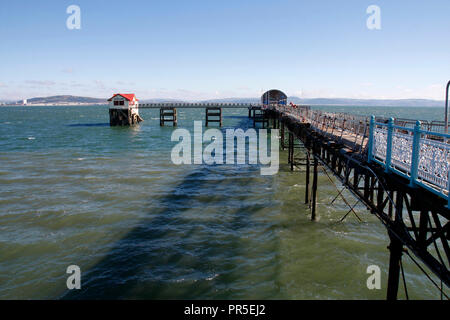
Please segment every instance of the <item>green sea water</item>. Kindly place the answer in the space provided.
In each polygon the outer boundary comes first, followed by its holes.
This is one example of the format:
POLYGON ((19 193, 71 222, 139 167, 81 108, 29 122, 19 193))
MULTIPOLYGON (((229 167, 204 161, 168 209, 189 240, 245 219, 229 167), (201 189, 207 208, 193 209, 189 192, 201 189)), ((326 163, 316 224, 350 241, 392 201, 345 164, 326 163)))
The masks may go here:
MULTIPOLYGON (((319 177, 318 210, 321 218, 319 222, 311 222, 308 206, 304 204, 305 179, 303 171, 290 172, 287 162, 287 151, 280 152, 280 169, 277 175, 261 177, 259 165, 174 165, 170 159, 170 152, 175 143, 170 140, 174 127, 159 127, 159 110, 142 110, 141 115, 146 121, 134 127, 110 127, 107 106, 2 107, 0 125, 0 299, 294 299, 385 299, 388 264, 388 238, 384 226, 361 205, 355 207, 363 223, 350 214, 344 222, 339 222, 349 209, 341 199, 329 205, 338 192, 322 172, 319 177), (66 268, 70 265, 79 265, 82 275, 81 290, 68 290, 66 268), (381 290, 369 290, 366 285, 368 265, 378 265, 381 270, 381 290)), ((443 110, 439 108, 387 108, 323 107, 330 111, 372 114, 442 121, 443 110)), ((417 299, 438 299, 440 293, 406 256, 404 262, 409 297, 417 299)), ((247 110, 231 109, 224 111, 223 128, 249 128, 253 124, 247 117, 247 110)), ((204 119, 204 109, 179 109, 179 127, 193 131, 193 121, 204 119)), ((357 201, 345 190, 344 195, 352 204, 357 201)), ((399 298, 406 298, 401 284, 399 298)))

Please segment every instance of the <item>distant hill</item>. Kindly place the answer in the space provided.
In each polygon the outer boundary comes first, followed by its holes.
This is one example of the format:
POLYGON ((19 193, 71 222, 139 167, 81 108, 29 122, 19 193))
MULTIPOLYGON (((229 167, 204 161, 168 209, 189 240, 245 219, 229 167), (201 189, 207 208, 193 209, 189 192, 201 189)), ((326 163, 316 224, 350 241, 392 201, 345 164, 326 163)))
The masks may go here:
POLYGON ((174 99, 143 99, 145 100, 140 99, 139 102, 142 103, 182 103, 186 101, 174 99))
POLYGON ((90 104, 88 103, 97 104, 102 103, 106 104, 108 99, 104 99, 85 97, 66 95, 58 95, 60 96, 38 97, 27 99, 27 104, 72 104, 70 103, 79 104, 81 103, 86 104, 90 104))
POLYGON ((260 103, 260 98, 225 98, 221 99, 216 99, 204 100, 200 102, 209 103, 260 103))

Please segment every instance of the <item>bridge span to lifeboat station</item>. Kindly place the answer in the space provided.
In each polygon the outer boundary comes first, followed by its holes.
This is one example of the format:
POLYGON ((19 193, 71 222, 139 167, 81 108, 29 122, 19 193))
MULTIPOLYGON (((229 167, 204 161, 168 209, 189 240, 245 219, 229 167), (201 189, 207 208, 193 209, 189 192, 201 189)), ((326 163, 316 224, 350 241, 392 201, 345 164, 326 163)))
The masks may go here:
MULTIPOLYGON (((205 108, 207 126, 212 122, 222 123, 222 108, 247 108, 255 126, 280 129, 280 148, 288 150, 288 161, 292 171, 301 166, 305 174, 305 203, 310 206, 312 220, 319 219, 316 204, 318 185, 318 169, 322 168, 327 176, 329 171, 339 179, 348 190, 367 207, 368 211, 377 217, 386 228, 390 240, 389 249, 390 253, 387 298, 393 300, 397 298, 401 276, 406 289, 401 257, 408 256, 436 287, 441 297, 448 299, 446 292, 450 284, 450 248, 449 244, 450 234, 450 181, 449 177, 450 145, 450 135, 444 133, 444 123, 439 121, 430 122, 396 118, 367 117, 343 113, 336 113, 313 110, 308 106, 288 104, 286 94, 279 90, 269 90, 263 94, 259 104, 215 103, 157 103, 139 104, 139 108, 160 108, 160 125, 170 122, 177 126, 176 108, 205 108)), ((350 209, 347 214, 357 214, 343 197, 350 209)))
POLYGON ((187 103, 183 102, 177 103, 143 103, 139 104, 139 109, 160 109, 160 125, 163 126, 167 123, 172 123, 175 127, 178 123, 177 114, 177 109, 194 108, 205 108, 205 126, 209 126, 210 123, 218 123, 222 127, 222 109, 232 109, 241 108, 248 109, 249 117, 253 119, 254 125, 261 123, 263 127, 267 124, 268 118, 264 116, 264 112, 265 106, 277 104, 278 105, 287 105, 287 96, 280 90, 273 89, 266 92, 261 96, 261 103, 232 103, 222 102, 200 103, 187 103))

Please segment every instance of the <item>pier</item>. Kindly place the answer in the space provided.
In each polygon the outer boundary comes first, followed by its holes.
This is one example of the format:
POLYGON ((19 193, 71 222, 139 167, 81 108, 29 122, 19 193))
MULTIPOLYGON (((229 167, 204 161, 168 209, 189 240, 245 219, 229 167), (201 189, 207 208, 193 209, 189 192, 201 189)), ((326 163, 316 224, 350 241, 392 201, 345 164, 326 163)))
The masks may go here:
MULTIPOLYGON (((260 104, 234 103, 153 103, 139 104, 138 109, 160 109, 160 125, 170 122, 177 126, 177 109, 190 108, 205 108, 205 125, 215 122, 222 126, 222 109, 233 108, 248 108, 248 116, 253 120, 253 125, 280 130, 280 149, 288 149, 288 162, 292 171, 301 167, 305 173, 305 187, 304 202, 310 206, 311 220, 317 221, 321 218, 317 208, 318 178, 320 168, 334 185, 330 172, 385 226, 390 242, 388 247, 390 254, 387 299, 397 300, 400 278, 406 291, 407 286, 401 260, 407 255, 438 289, 442 297, 448 298, 442 286, 450 287, 450 248, 449 244, 450 234, 450 166, 450 139, 443 121, 422 121, 396 118, 368 117, 342 113, 336 113, 313 110, 308 106, 287 105, 287 96, 279 90, 270 90, 263 95, 260 104), (421 264, 425 265, 438 279, 440 283, 433 280, 421 264)), ((333 201, 341 197, 349 208, 347 215, 353 214, 360 220, 353 207, 342 195, 342 189, 333 201)))
MULTIPOLYGON (((403 119, 388 119, 324 112, 301 106, 290 106, 276 103, 262 107, 274 127, 281 127, 281 146, 287 145, 291 170, 305 162, 306 181, 305 202, 310 204, 312 221, 320 219, 316 210, 317 178, 319 164, 332 173, 360 201, 366 206, 369 212, 377 217, 386 228, 390 241, 389 247, 390 255, 387 299, 396 300, 401 276, 406 287, 401 256, 408 255, 429 278, 446 298, 442 285, 450 286, 450 274, 448 266, 450 262, 450 248, 448 242, 450 238, 450 208, 449 183, 450 135, 442 133, 443 124, 439 122, 430 123, 403 119), (441 284, 434 282, 416 260, 426 265, 440 280, 441 284), (294 156, 295 150, 304 147, 304 157, 299 160, 294 156), (314 179, 309 187, 311 171, 314 179), (289 141, 283 141, 287 135, 289 141)), ((345 200, 350 209, 347 215, 355 211, 345 200)))

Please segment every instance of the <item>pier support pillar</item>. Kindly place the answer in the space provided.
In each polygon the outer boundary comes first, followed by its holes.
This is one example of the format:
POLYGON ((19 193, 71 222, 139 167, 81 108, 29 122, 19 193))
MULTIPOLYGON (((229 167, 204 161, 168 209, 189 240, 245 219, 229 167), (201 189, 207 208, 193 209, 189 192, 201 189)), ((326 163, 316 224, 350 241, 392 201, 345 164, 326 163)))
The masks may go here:
POLYGON ((403 246, 401 242, 393 235, 389 231, 390 243, 389 247, 390 252, 389 267, 388 281, 387 294, 387 300, 397 300, 398 289, 399 285, 400 271, 400 264, 402 256, 403 246))
POLYGON ((164 126, 166 122, 172 122, 173 126, 177 126, 177 109, 172 107, 164 107, 160 109, 160 126, 164 126))
POLYGON ((222 124, 222 109, 218 107, 207 107, 205 113, 205 126, 208 127, 208 124, 212 122, 218 122, 221 128, 222 124))
POLYGON ((280 138, 281 142, 280 145, 282 150, 286 149, 285 148, 285 127, 284 122, 281 122, 280 134, 280 138))
MULTIPOLYGON (((388 233, 390 240, 390 244, 388 248, 390 250, 389 269, 388 279, 387 296, 387 300, 397 300, 398 290, 399 286, 400 270, 400 265, 402 257, 403 245, 399 239, 389 230, 388 233)), ((402 219, 403 201, 403 196, 404 196, 402 192, 397 192, 396 198, 395 211, 395 217, 394 224, 400 224, 402 219)))
POLYGON ((256 127, 256 123, 262 123, 262 127, 265 128, 265 126, 269 127, 269 119, 266 113, 266 110, 264 110, 260 107, 254 107, 252 108, 253 112, 253 126, 256 127))
POLYGON ((306 179, 305 186, 305 204, 309 204, 309 191, 310 173, 310 154, 308 150, 306 150, 306 176, 305 181, 306 179))
POLYGON ((110 126, 121 126, 134 125, 144 120, 140 117, 140 116, 137 108, 110 108, 109 111, 110 122, 110 126))
POLYGON ((279 129, 279 121, 278 117, 273 115, 272 113, 270 116, 270 117, 272 120, 272 128, 275 129, 279 129))
POLYGON ((289 141, 288 150, 288 162, 290 165, 291 171, 293 171, 294 167, 294 137, 292 132, 289 132, 288 143, 289 141))
POLYGON ((316 208, 317 204, 317 197, 318 177, 318 162, 317 157, 313 155, 314 159, 313 172, 312 195, 311 216, 311 220, 314 221, 318 221, 319 219, 316 208))

